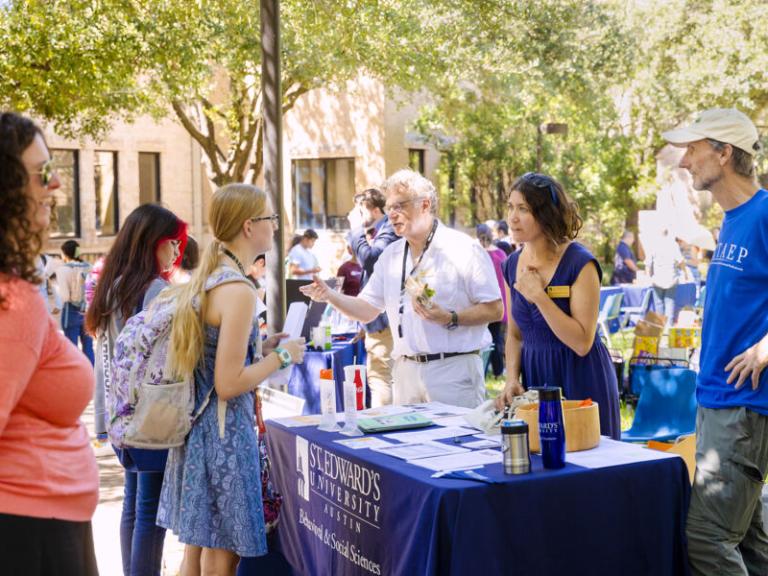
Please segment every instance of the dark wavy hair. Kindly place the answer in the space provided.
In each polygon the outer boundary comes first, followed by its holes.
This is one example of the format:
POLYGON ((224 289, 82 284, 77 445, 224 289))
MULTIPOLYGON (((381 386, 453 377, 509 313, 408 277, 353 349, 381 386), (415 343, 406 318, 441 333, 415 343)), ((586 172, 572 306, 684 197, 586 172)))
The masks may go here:
MULTIPOLYGON (((36 284, 41 282, 35 264, 35 260, 41 249, 43 242, 43 232, 33 230, 29 215, 31 200, 26 191, 29 183, 29 174, 21 159, 24 152, 33 142, 36 135, 42 135, 40 128, 28 118, 12 112, 2 112, 0 116, 0 274, 15 277, 36 284)), ((0 291, 0 307, 5 307, 5 299, 0 291)))
POLYGON ((86 313, 86 330, 92 334, 107 330, 112 313, 119 311, 126 320, 134 314, 151 282, 161 275, 156 256, 156 248, 161 241, 177 237, 181 228, 186 229, 186 224, 168 209, 156 204, 144 204, 131 212, 126 219, 105 259, 92 302, 86 313))
POLYGON ((528 173, 514 180, 511 186, 508 197, 514 191, 518 191, 522 194, 530 208, 535 219, 541 227, 544 234, 554 245, 559 245, 576 238, 583 222, 578 212, 578 205, 566 193, 562 185, 554 179, 547 175, 535 173, 528 173))

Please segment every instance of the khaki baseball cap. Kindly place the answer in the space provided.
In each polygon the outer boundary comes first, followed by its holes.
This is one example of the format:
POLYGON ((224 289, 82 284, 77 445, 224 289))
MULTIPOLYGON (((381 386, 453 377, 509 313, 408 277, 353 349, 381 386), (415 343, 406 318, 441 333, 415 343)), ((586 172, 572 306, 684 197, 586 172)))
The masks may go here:
POLYGON ((664 132, 661 137, 676 146, 684 146, 691 142, 706 139, 710 139, 729 144, 753 155, 761 150, 757 129, 751 120, 744 114, 736 109, 712 109, 702 112, 693 123, 686 127, 664 132))

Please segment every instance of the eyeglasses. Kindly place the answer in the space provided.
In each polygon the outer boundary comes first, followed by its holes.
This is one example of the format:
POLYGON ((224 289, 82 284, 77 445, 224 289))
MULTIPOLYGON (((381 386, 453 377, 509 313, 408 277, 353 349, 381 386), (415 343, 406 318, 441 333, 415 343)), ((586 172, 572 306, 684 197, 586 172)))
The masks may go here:
POLYGON ((279 214, 276 213, 269 216, 259 217, 254 217, 250 218, 250 221, 255 222, 270 220, 273 225, 278 225, 279 223, 279 214))
POLYGON ((405 206, 414 202, 427 198, 423 196, 419 196, 414 198, 397 202, 391 205, 385 206, 384 211, 387 215, 393 212, 400 213, 404 212, 405 206))
POLYGON ((532 185, 532 186, 545 189, 549 192, 553 205, 557 206, 559 202, 557 192, 557 187, 553 179, 545 175, 532 172, 528 172, 521 177, 521 180, 532 185))
POLYGON ((56 172, 56 167, 53 159, 50 159, 41 166, 40 170, 31 172, 31 174, 35 174, 40 176, 42 185, 47 187, 53 179, 56 172))

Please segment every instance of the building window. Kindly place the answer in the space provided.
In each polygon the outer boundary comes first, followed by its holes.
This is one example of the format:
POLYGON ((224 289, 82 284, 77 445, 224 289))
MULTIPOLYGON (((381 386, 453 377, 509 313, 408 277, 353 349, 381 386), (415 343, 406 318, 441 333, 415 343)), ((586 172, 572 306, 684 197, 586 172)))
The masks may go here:
POLYGON ((425 174, 425 149, 408 149, 408 160, 410 169, 415 171, 423 175, 425 174))
POLYGON ((139 198, 140 204, 153 203, 157 203, 161 201, 160 186, 160 153, 139 152, 139 198))
POLYGON ((51 152, 61 184, 60 188, 56 189, 53 194, 55 201, 55 215, 51 229, 51 237, 56 238, 80 237, 79 185, 79 154, 77 150, 52 149, 51 152))
POLYGON ((118 188, 117 153, 109 151, 95 151, 94 176, 96 223, 96 231, 99 236, 115 235, 118 230, 119 215, 118 206, 118 188))
POLYGON ((296 212, 295 216, 296 228, 323 228, 341 230, 348 228, 347 215, 352 208, 355 189, 354 174, 355 166, 353 158, 339 158, 337 159, 316 159, 296 160, 292 161, 293 187, 296 212))

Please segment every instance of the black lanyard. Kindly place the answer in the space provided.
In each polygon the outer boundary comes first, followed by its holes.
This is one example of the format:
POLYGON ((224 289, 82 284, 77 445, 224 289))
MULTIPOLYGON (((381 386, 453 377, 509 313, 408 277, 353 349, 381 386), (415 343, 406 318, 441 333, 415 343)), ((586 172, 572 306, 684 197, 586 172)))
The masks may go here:
POLYGON ((407 258, 409 250, 409 244, 407 240, 405 245, 402 266, 400 296, 398 334, 400 338, 404 338, 402 328, 404 308, 404 302, 405 284, 407 277, 412 276, 414 272, 419 265, 432 242, 438 225, 438 220, 435 218, 430 232, 426 240, 425 245, 419 257, 408 275, 406 273, 407 258))
POLYGON ((246 276, 246 273, 244 267, 238 258, 227 248, 222 246, 222 250, 224 254, 234 261, 243 276, 246 276))

